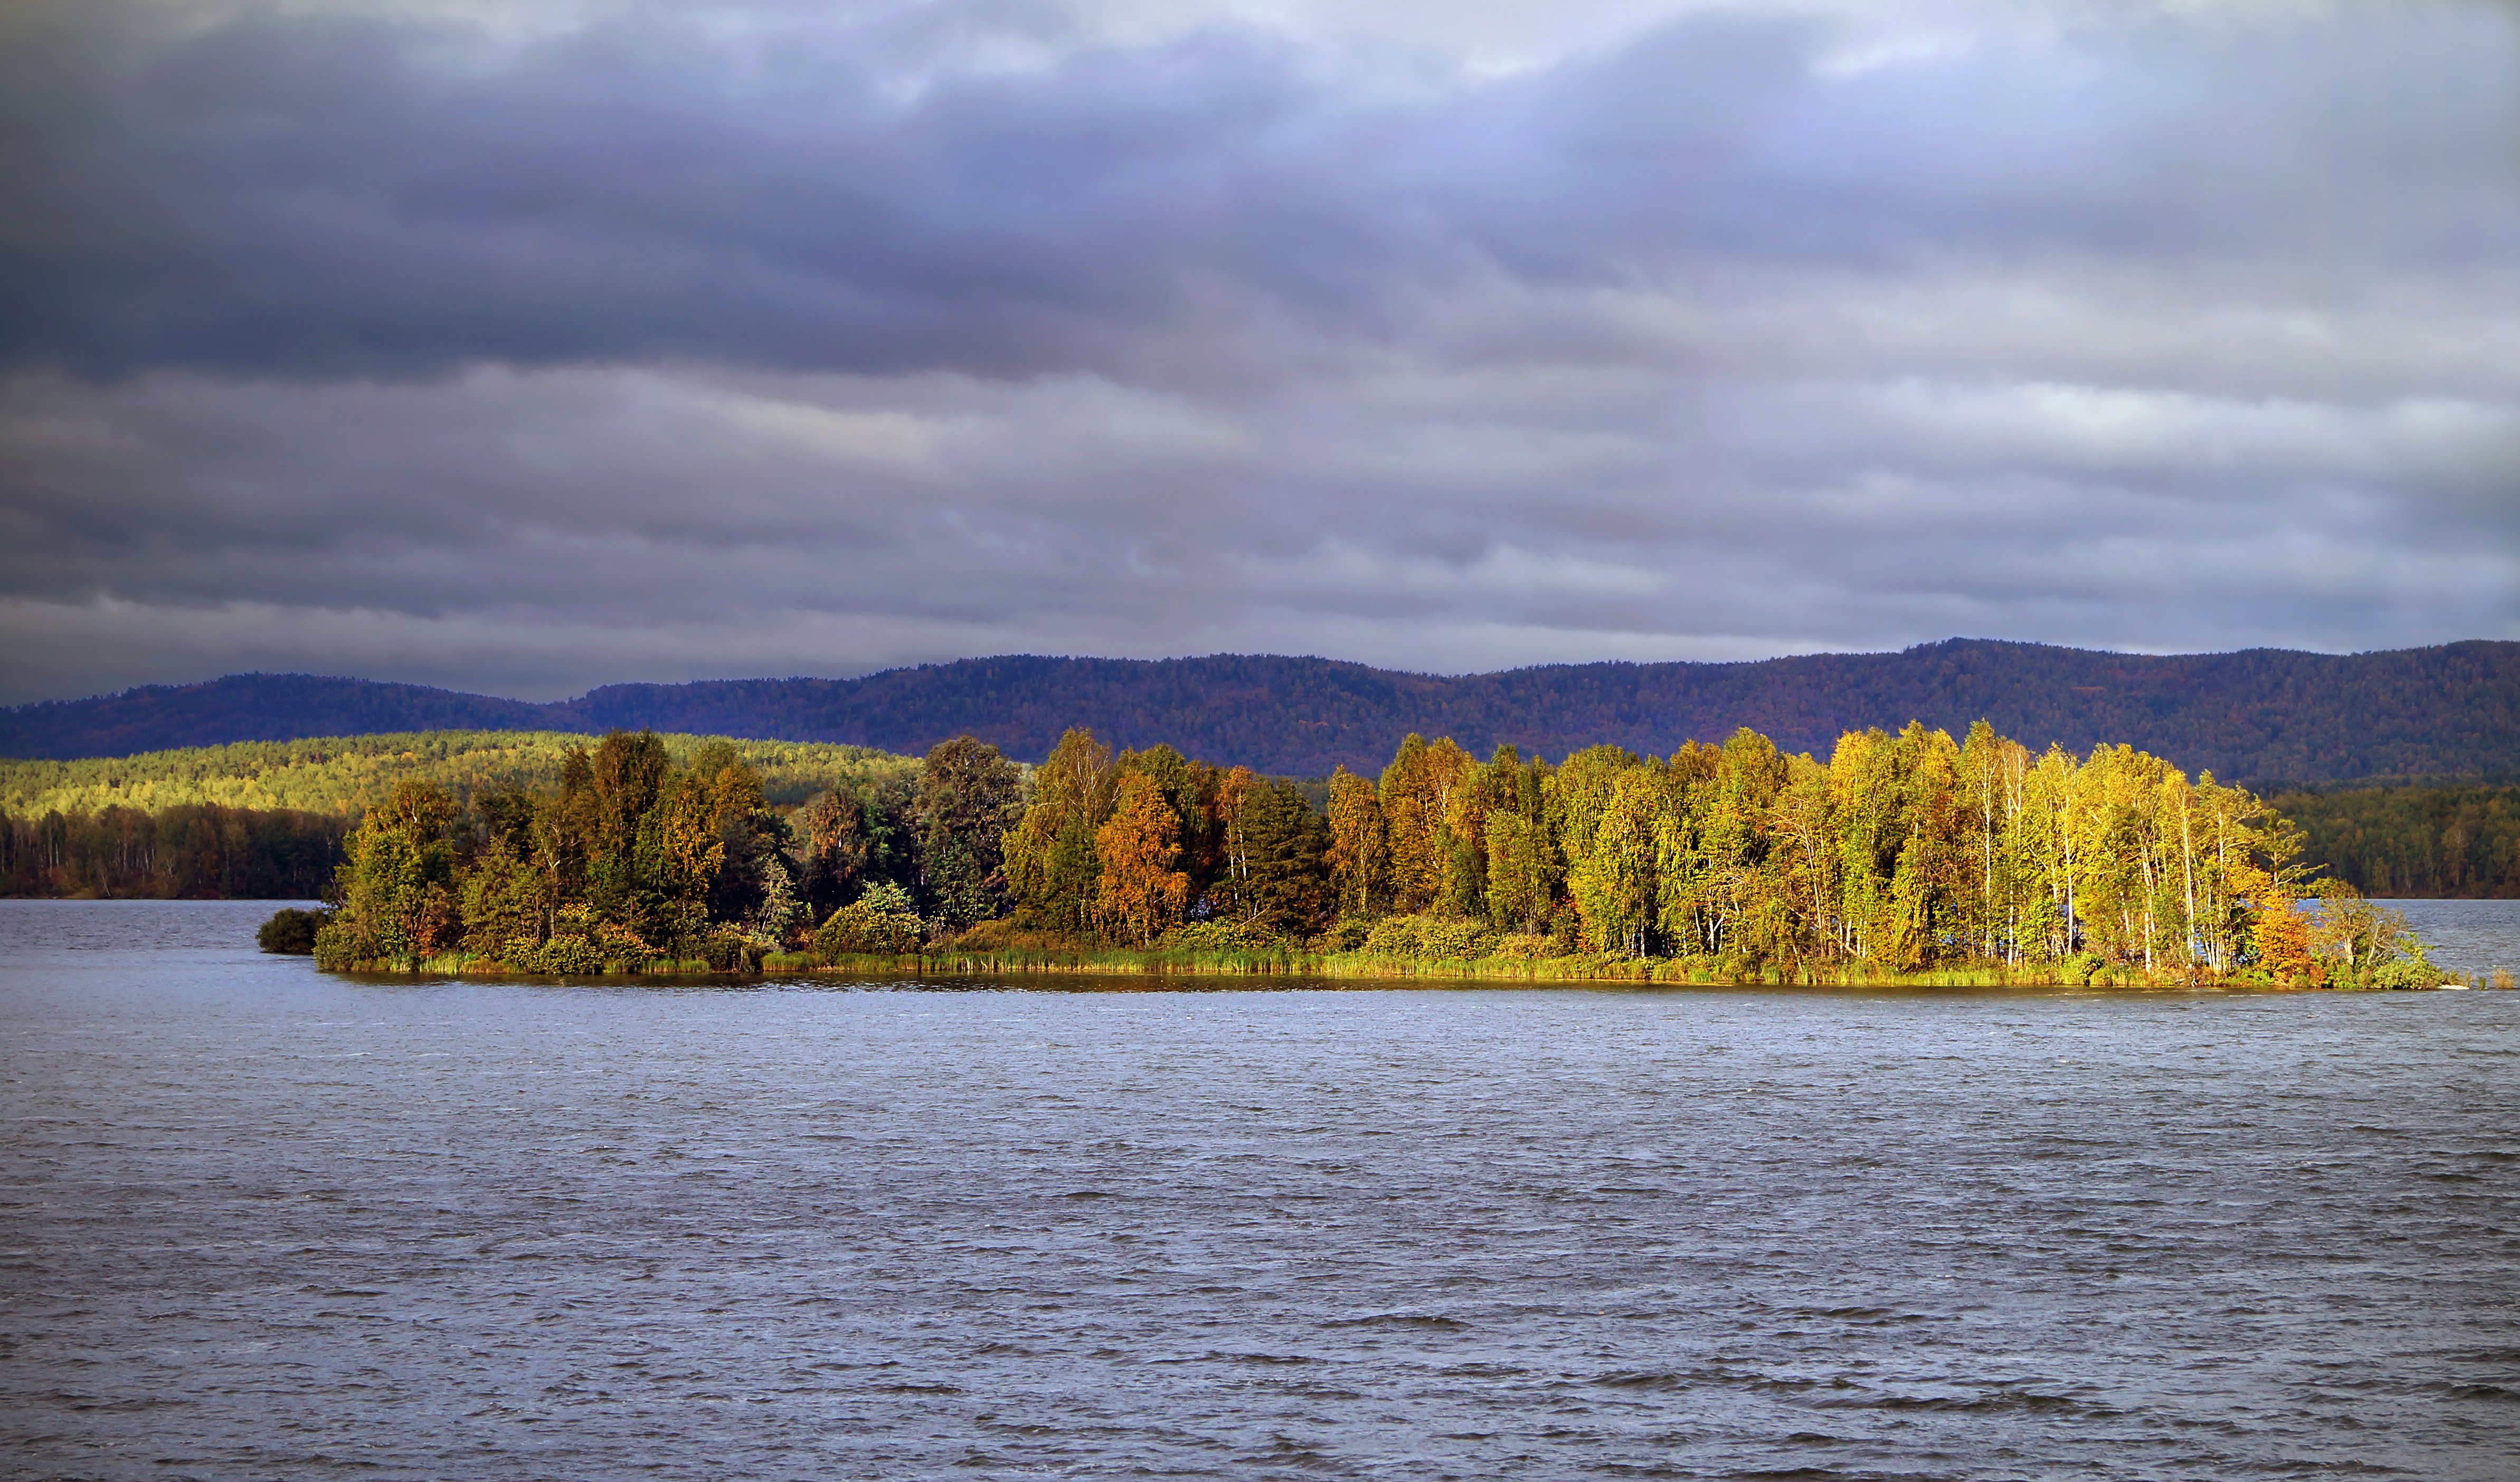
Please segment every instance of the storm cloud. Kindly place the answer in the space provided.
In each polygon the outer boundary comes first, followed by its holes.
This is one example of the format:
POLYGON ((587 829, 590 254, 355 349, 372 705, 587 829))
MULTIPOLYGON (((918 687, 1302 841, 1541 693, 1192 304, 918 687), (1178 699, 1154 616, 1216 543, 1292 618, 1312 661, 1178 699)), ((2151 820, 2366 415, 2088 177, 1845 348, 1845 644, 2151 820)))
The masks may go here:
POLYGON ((979 652, 1308 651, 1436 670, 1599 657, 1739 657, 1975 634, 2134 649, 2367 648, 2520 634, 2520 26, 2500 4, 1630 6, 1569 12, 1550 27, 1474 7, 1359 22, 1331 8, 966 4, 716 8, 38 3, 0 20, 0 699, 52 696, 247 668, 325 669, 550 696, 603 681, 864 669, 979 652))

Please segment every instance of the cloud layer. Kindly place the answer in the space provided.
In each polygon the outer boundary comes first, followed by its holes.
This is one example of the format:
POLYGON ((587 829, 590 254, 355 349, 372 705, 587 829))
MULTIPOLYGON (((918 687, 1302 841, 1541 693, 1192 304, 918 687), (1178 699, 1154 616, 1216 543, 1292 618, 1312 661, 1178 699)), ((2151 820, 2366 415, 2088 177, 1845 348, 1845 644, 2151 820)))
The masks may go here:
POLYGON ((1977 634, 2139 649, 2363 648, 2520 634, 2520 25, 2488 4, 1600 8, 1545 34, 1513 10, 1381 11, 1370 31, 1329 7, 960 5, 508 8, 37 3, 0 22, 0 699, 249 668, 319 668, 548 696, 613 679, 859 670, 970 652, 1299 651, 1442 670, 1594 657, 1733 657, 1977 634))

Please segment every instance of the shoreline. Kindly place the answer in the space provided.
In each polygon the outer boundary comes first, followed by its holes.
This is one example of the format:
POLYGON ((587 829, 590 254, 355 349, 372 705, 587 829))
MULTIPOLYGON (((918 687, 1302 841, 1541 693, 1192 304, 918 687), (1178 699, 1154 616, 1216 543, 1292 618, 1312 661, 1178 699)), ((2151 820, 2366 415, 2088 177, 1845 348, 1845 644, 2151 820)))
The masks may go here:
POLYGON ((469 954, 447 954, 404 964, 361 964, 342 971, 343 976, 386 978, 420 976, 551 983, 570 982, 717 984, 832 976, 921 980, 979 977, 1242 979, 1262 988, 1268 979, 1298 978, 1364 989, 1418 982, 1508 987, 1695 987, 1725 989, 2028 990, 2089 992, 2346 992, 2437 991, 2480 986, 2453 977, 2430 988, 2385 989, 2350 983, 2281 982, 2252 972, 2144 971, 2140 967, 2101 966, 2081 977, 2061 964, 2020 968, 1957 967, 1902 972, 1856 966, 1761 967, 1697 960, 1617 958, 1596 955, 1539 959, 1400 959, 1353 953, 1169 953, 1091 949, 1064 951, 945 950, 890 955, 773 954, 751 968, 713 969, 696 962, 572 974, 534 974, 469 954))

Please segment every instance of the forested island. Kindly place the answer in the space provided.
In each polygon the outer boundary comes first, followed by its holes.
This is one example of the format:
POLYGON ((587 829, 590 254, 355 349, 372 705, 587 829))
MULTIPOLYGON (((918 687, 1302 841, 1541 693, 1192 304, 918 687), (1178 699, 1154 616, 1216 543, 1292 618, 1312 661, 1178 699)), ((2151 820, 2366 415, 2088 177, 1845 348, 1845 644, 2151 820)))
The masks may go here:
POLYGON ((654 733, 615 733, 566 754, 553 787, 488 786, 462 798, 434 782, 408 778, 350 833, 330 912, 275 919, 268 944, 309 947, 330 969, 536 974, 879 971, 1163 970, 1690 981, 2436 986, 2443 978, 2395 916, 2299 863, 2302 834, 2253 795, 2125 745, 2035 753, 1979 723, 1961 741, 1920 725, 1845 734, 1825 761, 1783 751, 1752 730, 1657 759, 1603 744, 1550 762, 1502 745, 1487 759, 1411 735, 1375 779, 1335 771, 1317 806, 1298 784, 1192 760, 1169 746, 1116 752, 1076 729, 1031 770, 968 736, 937 744, 917 767, 872 772, 782 810, 733 742, 708 742, 677 758, 654 733))

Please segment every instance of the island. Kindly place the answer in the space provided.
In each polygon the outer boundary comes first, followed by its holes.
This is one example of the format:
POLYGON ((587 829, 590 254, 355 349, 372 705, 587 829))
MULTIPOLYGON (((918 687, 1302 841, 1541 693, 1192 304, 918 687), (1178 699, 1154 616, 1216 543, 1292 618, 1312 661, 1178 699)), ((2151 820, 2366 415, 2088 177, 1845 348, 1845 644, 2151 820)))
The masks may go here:
POLYGON ((568 751, 555 787, 483 786, 461 796, 433 781, 407 778, 350 832, 328 910, 275 917, 264 943, 343 972, 682 977, 740 974, 1133 973, 1822 985, 2423 988, 2449 980, 2395 914, 2298 864, 2303 834, 2254 795, 2124 744, 2036 753, 1979 722, 1961 739, 1920 726, 1845 733, 1825 759, 1784 752, 1753 729, 1656 758, 1602 744, 1550 762, 1502 745, 1483 762, 1449 741, 1409 736, 1376 779, 1345 771, 1312 784, 1198 762, 1166 745, 1119 752, 1073 729, 1039 766, 1025 767, 967 736, 781 810, 735 744, 720 740, 675 755, 653 732, 616 732, 568 751))

